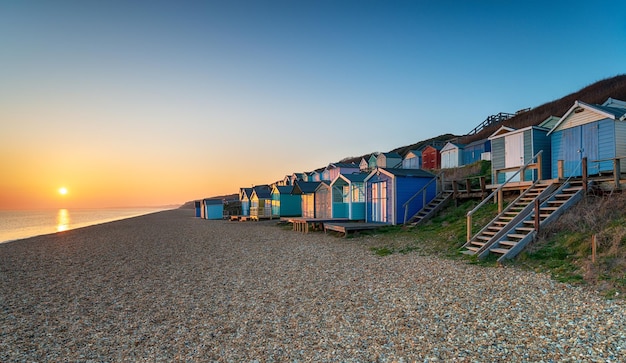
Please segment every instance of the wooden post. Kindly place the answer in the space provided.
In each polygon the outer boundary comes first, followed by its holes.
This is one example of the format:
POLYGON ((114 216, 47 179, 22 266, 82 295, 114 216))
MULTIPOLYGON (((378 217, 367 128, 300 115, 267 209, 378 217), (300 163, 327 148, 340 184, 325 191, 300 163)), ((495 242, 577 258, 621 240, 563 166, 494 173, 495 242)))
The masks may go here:
POLYGON ((540 224, 540 207, 539 200, 537 197, 534 202, 534 208, 535 212, 534 221, 534 228, 537 234, 539 232, 540 224))
POLYGON ((539 153, 539 156, 538 154, 536 162, 537 168, 537 180, 542 180, 542 153, 539 153))
POLYGON ((498 213, 502 213, 503 207, 503 193, 502 189, 500 189, 497 194, 498 204, 498 213))
POLYGON ((480 181, 481 197, 484 198, 486 193, 486 180, 485 176, 481 176, 479 180, 480 181))
POLYGON ((564 177, 564 161, 562 160, 558 160, 557 163, 557 175, 559 179, 563 179, 564 177))
POLYGON ((470 241, 472 237, 472 218, 471 214, 468 214, 467 217, 467 241, 470 241))
POLYGON ((614 160, 614 176, 615 188, 616 190, 620 190, 621 189, 620 182, 621 172, 620 159, 616 158, 614 160))
POLYGON ((471 191, 471 181, 468 177, 466 180, 466 190, 469 198, 471 191))
POLYGON ((582 160, 582 175, 583 191, 586 195, 588 184, 588 161, 587 157, 583 157, 582 160))
POLYGON ((593 236, 592 234, 592 242, 591 240, 592 248, 592 263, 595 263, 596 261, 596 257, 597 241, 595 233, 593 236))
POLYGON ((458 196, 458 186, 456 180, 452 181, 453 191, 453 193, 455 200, 458 196))

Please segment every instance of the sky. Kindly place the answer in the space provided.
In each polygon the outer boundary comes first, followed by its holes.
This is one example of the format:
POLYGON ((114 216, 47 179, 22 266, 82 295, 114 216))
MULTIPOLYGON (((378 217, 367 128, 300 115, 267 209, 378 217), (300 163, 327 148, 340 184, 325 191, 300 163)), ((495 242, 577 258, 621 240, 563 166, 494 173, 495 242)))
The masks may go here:
POLYGON ((271 183, 295 172, 311 171, 347 157, 382 152, 448 133, 464 135, 493 113, 514 111, 552 101, 604 78, 626 73, 626 3, 622 1, 373 1, 310 0, 148 1, 6 1, 0 3, 0 209, 92 208, 181 204, 190 200, 238 192, 240 187, 271 183))

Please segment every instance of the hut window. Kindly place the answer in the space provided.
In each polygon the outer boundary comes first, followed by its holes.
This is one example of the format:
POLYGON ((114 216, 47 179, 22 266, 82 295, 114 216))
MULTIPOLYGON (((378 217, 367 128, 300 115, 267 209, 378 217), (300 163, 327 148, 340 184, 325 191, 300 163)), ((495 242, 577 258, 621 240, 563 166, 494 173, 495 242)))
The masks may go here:
POLYGON ((365 197, 363 187, 363 183, 353 183, 352 188, 352 202, 363 202, 365 201, 365 197))

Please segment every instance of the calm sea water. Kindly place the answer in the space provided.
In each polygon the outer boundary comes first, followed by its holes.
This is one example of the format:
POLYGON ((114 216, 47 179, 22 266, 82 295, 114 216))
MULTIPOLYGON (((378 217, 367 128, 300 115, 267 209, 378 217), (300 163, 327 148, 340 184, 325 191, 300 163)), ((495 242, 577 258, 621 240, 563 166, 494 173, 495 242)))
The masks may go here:
POLYGON ((0 211, 0 243, 8 241, 64 231, 81 227, 113 221, 161 211, 166 209, 160 208, 120 208, 116 209, 70 209, 23 211, 0 211))

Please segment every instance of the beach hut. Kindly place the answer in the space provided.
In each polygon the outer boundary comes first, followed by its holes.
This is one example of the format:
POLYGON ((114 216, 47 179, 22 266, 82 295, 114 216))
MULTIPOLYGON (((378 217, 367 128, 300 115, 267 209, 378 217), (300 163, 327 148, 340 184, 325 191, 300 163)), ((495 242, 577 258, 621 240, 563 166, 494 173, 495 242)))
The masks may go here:
POLYGON ((377 166, 377 159, 378 153, 374 153, 376 154, 371 154, 368 159, 368 169, 369 171, 374 170, 377 166))
POLYGON ((365 178, 369 175, 366 173, 360 173, 358 174, 340 174, 331 182, 332 198, 332 218, 347 218, 350 220, 365 220, 365 178))
POLYGON ((332 195, 330 186, 327 182, 321 181, 315 190, 314 200, 315 206, 315 218, 319 218, 328 219, 332 218, 332 195))
MULTIPOLYGON (((588 175, 594 175, 604 172, 613 172, 613 158, 626 156, 626 104, 622 101, 609 98, 603 105, 589 104, 577 100, 572 107, 565 113, 548 134, 551 138, 552 151, 551 155, 552 165, 552 177, 558 177, 558 161, 563 160, 563 177, 582 176, 581 159, 586 156, 588 163, 588 175)), ((626 162, 622 162, 620 172, 626 172, 626 162)))
POLYGON ((331 181, 335 180, 336 177, 341 174, 351 174, 360 172, 360 166, 354 163, 336 162, 338 163, 331 163, 326 167, 325 172, 325 177, 323 180, 328 181, 329 185, 331 181))
POLYGON ((250 214, 250 197, 252 193, 253 189, 251 188, 240 188, 239 199, 241 203, 241 214, 244 216, 249 216, 250 214))
POLYGON ((301 207, 301 196, 292 194, 293 186, 274 186, 271 193, 271 208, 273 216, 288 217, 292 217, 301 216, 302 212, 301 207))
MULTIPOLYGON (((492 164, 492 180, 494 184, 502 184, 515 174, 516 170, 499 173, 500 169, 518 168, 528 162, 542 149, 542 164, 541 172, 543 180, 550 177, 550 149, 551 151, 550 139, 548 135, 549 129, 542 126, 531 126, 520 129, 516 129, 505 126, 502 126, 490 136, 492 152, 491 160, 492 164)), ((525 181, 537 180, 539 171, 531 169, 527 169, 523 176, 525 181)), ((518 173, 511 181, 520 181, 521 177, 518 173)))
POLYGON ((316 218, 315 211, 315 191, 321 182, 313 182, 297 181, 293 187, 292 194, 301 196, 301 209, 303 218, 316 218))
POLYGON ((321 172, 316 170, 309 173, 308 174, 308 181, 314 181, 312 182, 321 181, 322 179, 322 174, 321 172))
POLYGON ((396 152, 390 152, 386 153, 380 153, 377 157, 376 166, 383 168, 397 168, 401 167, 402 159, 401 155, 396 152))
POLYGON ((440 150, 441 158, 441 169, 456 168, 463 165, 463 145, 455 143, 449 142, 440 150))
POLYGON ((218 199, 212 198, 214 199, 203 199, 202 202, 204 213, 203 219, 216 220, 223 219, 223 199, 218 199))
POLYGON ((271 206, 272 202, 271 193, 271 188, 267 185, 262 185, 251 188, 253 189, 252 193, 250 197, 250 216, 258 218, 271 217, 272 215, 272 211, 271 206))
POLYGON ((195 217, 201 218, 202 214, 201 201, 199 200, 195 201, 194 200, 195 213, 195 217))
MULTIPOLYGON (((404 223, 405 217, 405 209, 404 205, 421 190, 426 186, 426 203, 430 202, 436 196, 437 190, 436 182, 432 182, 436 175, 421 169, 393 169, 377 168, 368 175, 365 179, 366 203, 365 217, 367 222, 377 222, 395 225, 404 223)), ((423 198, 414 198, 410 204, 406 214, 407 220, 423 208, 423 198)))
POLYGON ((477 140, 465 145, 463 149, 463 160, 461 165, 469 165, 481 160, 491 160, 491 141, 487 138, 485 139, 477 140))
POLYGON ((438 145, 427 145, 422 151, 422 169, 428 169, 432 170, 441 168, 441 156, 440 152, 442 147, 438 145))
POLYGON ((359 165, 359 170, 363 172, 369 171, 369 166, 368 161, 367 159, 363 157, 360 162, 359 165))
POLYGON ((296 181, 302 181, 304 178, 304 173, 293 173, 290 177, 290 185, 294 185, 296 181))
POLYGON ((422 164, 421 160, 422 156, 422 155, 421 151, 413 150, 409 150, 411 151, 408 151, 404 158, 402 162, 402 168, 405 169, 420 169, 422 164))

